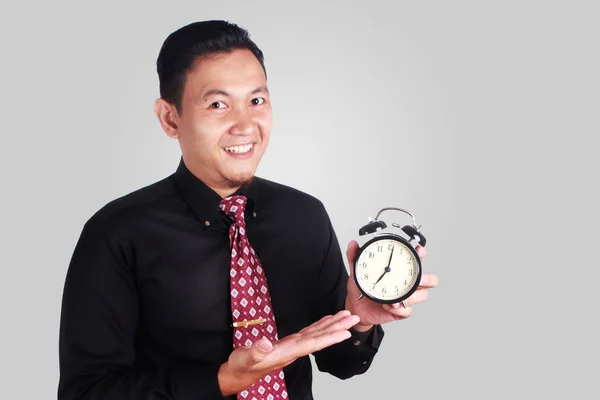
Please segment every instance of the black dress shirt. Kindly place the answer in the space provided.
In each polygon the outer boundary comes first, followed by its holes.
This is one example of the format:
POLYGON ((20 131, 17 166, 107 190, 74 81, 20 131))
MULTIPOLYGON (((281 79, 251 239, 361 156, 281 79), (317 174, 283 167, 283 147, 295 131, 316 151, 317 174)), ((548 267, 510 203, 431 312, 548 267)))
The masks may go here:
MULTIPOLYGON (((222 399, 217 379, 218 367, 227 360, 233 346, 229 286, 230 251, 228 233, 231 220, 219 210, 220 196, 192 174, 181 160, 176 172, 164 179, 108 203, 87 221, 75 248, 66 276, 61 315, 59 352, 60 364, 59 400, 90 399, 116 400, 135 399, 160 399, 183 400, 222 399)), ((270 290, 280 338, 296 332, 322 317, 344 309, 348 276, 339 244, 323 204, 315 198, 298 190, 257 177, 251 184, 237 192, 249 197, 246 212, 248 237, 262 263, 270 290)), ((363 373, 369 368, 384 335, 381 326, 376 326, 368 333, 353 332, 350 339, 313 354, 318 369, 344 379, 363 373)), ((284 369, 290 400, 312 399, 312 374, 309 356, 297 360, 284 369)))

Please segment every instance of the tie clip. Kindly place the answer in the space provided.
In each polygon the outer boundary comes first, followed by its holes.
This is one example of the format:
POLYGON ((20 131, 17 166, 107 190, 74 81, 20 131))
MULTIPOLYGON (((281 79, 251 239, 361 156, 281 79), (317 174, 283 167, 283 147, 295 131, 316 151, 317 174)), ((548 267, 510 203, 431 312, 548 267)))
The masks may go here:
POLYGON ((246 327, 250 325, 262 324, 262 323, 266 322, 266 320, 262 318, 258 318, 260 319, 250 320, 238 321, 233 323, 232 326, 235 327, 246 327))

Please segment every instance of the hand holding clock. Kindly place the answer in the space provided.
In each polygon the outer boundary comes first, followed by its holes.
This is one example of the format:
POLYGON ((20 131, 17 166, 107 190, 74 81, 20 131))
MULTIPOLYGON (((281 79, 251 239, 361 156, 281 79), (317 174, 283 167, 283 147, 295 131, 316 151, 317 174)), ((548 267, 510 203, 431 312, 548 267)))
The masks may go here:
MULTIPOLYGON (((346 300, 346 310, 349 310, 352 314, 360 316, 360 322, 353 328, 360 331, 366 331, 372 328, 373 325, 378 325, 397 320, 408 318, 412 313, 412 304, 424 302, 428 296, 428 289, 438 286, 438 277, 434 274, 422 274, 418 287, 406 301, 406 308, 402 307, 399 303, 387 304, 382 304, 372 301, 367 298, 358 299, 361 294, 360 290, 356 284, 354 277, 354 268, 351 268, 354 264, 359 246, 356 241, 351 241, 348 246, 346 254, 350 267, 350 276, 347 287, 348 292, 346 300)), ((390 263, 392 259, 390 252, 389 261, 382 275, 375 281, 375 285, 381 281, 384 276, 390 272, 390 263)), ((423 246, 417 245, 416 250, 422 260, 426 255, 426 250, 423 246)))

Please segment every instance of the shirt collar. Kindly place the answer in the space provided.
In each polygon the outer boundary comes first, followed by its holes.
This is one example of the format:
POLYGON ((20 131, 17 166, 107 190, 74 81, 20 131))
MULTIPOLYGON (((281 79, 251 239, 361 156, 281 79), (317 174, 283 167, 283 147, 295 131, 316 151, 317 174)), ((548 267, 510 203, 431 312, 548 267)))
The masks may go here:
MULTIPOLYGON (((211 223, 228 217, 219 209, 219 205, 222 199, 220 195, 213 190, 191 172, 187 167, 181 157, 178 167, 174 174, 174 179, 184 198, 191 208, 196 216, 204 223, 210 221, 211 223)), ((258 184, 259 178, 255 178, 251 183, 237 190, 234 195, 240 194, 246 196, 247 200, 247 204, 245 212, 246 216, 258 212, 258 184)))

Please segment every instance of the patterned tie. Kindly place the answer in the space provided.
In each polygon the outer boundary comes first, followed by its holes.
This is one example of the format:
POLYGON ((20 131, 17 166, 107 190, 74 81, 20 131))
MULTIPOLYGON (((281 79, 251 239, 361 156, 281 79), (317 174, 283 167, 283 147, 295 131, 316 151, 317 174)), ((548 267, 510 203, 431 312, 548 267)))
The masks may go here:
MULTIPOLYGON (((258 257, 248 241, 244 217, 244 212, 246 204, 246 197, 239 195, 222 199, 219 208, 234 220, 229 231, 231 251, 230 276, 231 306, 234 324, 234 330, 233 347, 249 346, 264 336, 273 341, 278 339, 277 330, 268 287, 265 276, 258 257)), ((284 399, 288 397, 283 371, 279 369, 262 378, 251 386, 237 395, 237 399, 258 400, 267 400, 284 399)))

